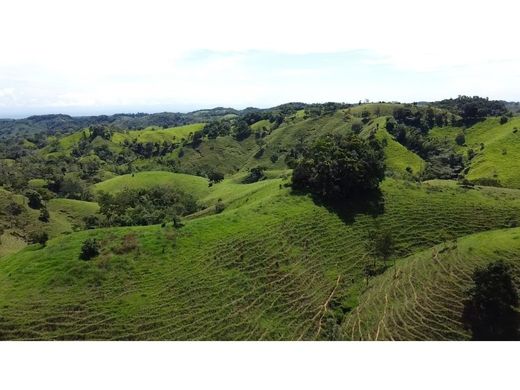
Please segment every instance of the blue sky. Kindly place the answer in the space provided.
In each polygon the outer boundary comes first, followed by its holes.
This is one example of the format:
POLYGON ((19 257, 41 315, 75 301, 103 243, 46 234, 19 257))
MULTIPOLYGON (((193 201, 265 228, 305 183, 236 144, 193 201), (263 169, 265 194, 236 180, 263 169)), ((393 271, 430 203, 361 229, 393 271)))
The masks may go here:
POLYGON ((435 100, 465 94, 486 96, 497 99, 520 100, 520 52, 516 50, 515 2, 497 0, 491 8, 487 2, 475 0, 471 7, 455 2, 440 0, 435 7, 419 7, 417 2, 407 0, 360 2, 324 0, 318 4, 309 0, 277 2, 269 0, 247 3, 231 0, 216 2, 201 0, 178 3, 156 0, 145 2, 92 1, 82 2, 20 0, 6 5, 6 18, 0 26, 0 36, 4 37, 0 54, 0 117, 22 116, 39 113, 93 114, 136 111, 184 111, 215 106, 266 107, 290 101, 317 102, 331 101, 356 102, 362 99, 393 101, 435 100))

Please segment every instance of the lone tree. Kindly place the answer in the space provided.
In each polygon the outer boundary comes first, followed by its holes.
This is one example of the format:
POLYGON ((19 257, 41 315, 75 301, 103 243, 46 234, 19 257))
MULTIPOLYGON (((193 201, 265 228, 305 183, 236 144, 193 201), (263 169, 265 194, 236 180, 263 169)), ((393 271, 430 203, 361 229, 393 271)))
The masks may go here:
POLYGON ((81 247, 80 259, 85 260, 90 260, 90 259, 99 255, 99 245, 98 240, 97 240, 93 238, 89 238, 83 242, 82 249, 81 247))
POLYGON ((304 148, 302 156, 297 162, 292 174, 292 185, 293 189, 312 193, 317 196, 329 201, 339 201, 362 196, 379 188, 379 184, 384 176, 384 153, 379 143, 374 139, 366 140, 354 134, 328 134, 317 139, 310 147, 304 148))
POLYGON ((519 340, 520 316, 518 310, 518 295, 512 280, 510 267, 506 263, 499 261, 490 264, 485 268, 477 269, 473 275, 474 287, 469 290, 469 297, 465 302, 462 320, 466 329, 471 329, 473 340, 491 340, 498 341, 519 340))
POLYGON ((373 253, 376 257, 382 259, 386 266, 386 261, 392 256, 395 250, 395 241, 392 234, 389 230, 379 228, 369 233, 368 250, 373 253))

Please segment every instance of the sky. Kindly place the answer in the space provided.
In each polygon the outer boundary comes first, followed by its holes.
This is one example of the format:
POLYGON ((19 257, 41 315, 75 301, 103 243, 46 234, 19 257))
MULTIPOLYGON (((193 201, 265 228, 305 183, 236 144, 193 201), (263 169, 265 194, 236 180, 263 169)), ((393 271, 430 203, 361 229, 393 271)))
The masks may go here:
POLYGON ((367 0, 359 1, 257 0, 122 1, 2 0, 0 11, 0 117, 21 117, 33 114, 60 113, 75 115, 127 112, 187 111, 218 106, 241 108, 250 106, 267 107, 291 101, 312 102, 355 102, 366 99, 373 101, 432 101, 464 94, 485 96, 495 99, 520 101, 520 56, 517 21, 520 6, 509 0, 481 1, 438 0, 434 2, 399 0, 385 1, 367 0))

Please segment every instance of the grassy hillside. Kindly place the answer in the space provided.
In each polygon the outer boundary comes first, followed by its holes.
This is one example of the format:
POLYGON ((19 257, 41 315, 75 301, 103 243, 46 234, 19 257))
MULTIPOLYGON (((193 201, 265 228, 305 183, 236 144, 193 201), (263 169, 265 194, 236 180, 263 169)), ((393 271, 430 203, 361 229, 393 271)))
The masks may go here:
POLYGON ((444 139, 453 145, 458 152, 467 155, 469 149, 473 150, 476 155, 469 163, 469 169, 466 176, 469 180, 486 184, 498 184, 505 187, 520 188, 520 162, 517 158, 520 154, 520 117, 514 117, 504 124, 500 124, 500 118, 489 118, 464 130, 452 127, 436 128, 431 130, 430 135, 438 139, 444 139), (455 137, 459 134, 464 134, 465 142, 462 146, 455 143, 455 137))
MULTIPOLYGON (((429 249, 398 261, 394 269, 372 280, 361 296, 360 303, 344 321, 342 329, 342 337, 346 339, 364 340, 464 340, 471 336, 462 326, 461 319, 466 290, 472 286, 471 275, 477 266, 483 266, 493 261, 502 260, 512 264, 516 270, 517 277, 520 276, 520 228, 513 228, 470 235, 429 249)), ((520 278, 516 278, 518 288, 520 286, 520 278)))
MULTIPOLYGON (((363 279, 362 270, 367 232, 374 227, 375 217, 367 213, 343 214, 315 204, 309 197, 291 195, 278 178, 254 184, 221 183, 211 190, 225 202, 242 202, 240 207, 232 207, 219 214, 191 220, 180 230, 160 226, 103 229, 79 232, 55 238, 44 248, 33 246, 0 261, 0 299, 7 304, 0 307, 0 338, 49 339, 315 339, 331 337, 325 317, 332 304, 348 309, 356 305, 363 279), (90 236, 100 237, 103 254, 91 261, 78 260, 81 243, 90 236), (257 191, 244 191, 240 201, 239 186, 257 191)), ((390 228, 396 233, 398 255, 403 256, 446 240, 479 231, 505 227, 520 218, 520 191, 495 189, 462 189, 453 184, 441 185, 435 182, 423 185, 387 180, 383 185, 385 213, 376 218, 382 226, 390 228)))
POLYGON ((385 155, 385 161, 387 170, 391 171, 398 174, 419 174, 424 170, 426 163, 422 158, 399 143, 395 139, 385 128, 387 117, 380 117, 369 123, 363 130, 361 134, 367 136, 372 132, 376 134, 376 139, 380 141, 384 149, 385 155), (407 172, 407 168, 412 170, 411 172, 407 172))
POLYGON ((43 222, 38 219, 41 210, 33 210, 27 206, 27 200, 24 196, 15 194, 0 188, 0 234, 0 257, 13 253, 18 251, 26 246, 30 234, 34 231, 46 231, 51 238, 65 233, 84 228, 83 217, 97 213, 99 208, 96 203, 69 199, 62 199, 58 198, 52 199, 46 204, 50 215, 49 222, 43 222), (13 215, 8 210, 9 204, 14 202, 21 206, 20 214, 13 215))
POLYGON ((187 139, 189 134, 202 129, 204 127, 204 123, 197 123, 193 124, 163 129, 159 129, 154 127, 149 127, 142 130, 132 130, 125 132, 118 132, 114 133, 111 140, 116 143, 120 144, 127 140, 134 140, 141 143, 152 142, 157 142, 161 143, 165 141, 175 141, 180 142, 183 138, 187 139))
POLYGON ((147 171, 145 172, 138 172, 134 174, 121 175, 94 185, 94 190, 97 192, 102 191, 110 193, 116 193, 126 188, 134 189, 139 188, 149 188, 153 186, 166 186, 175 187, 191 194, 197 198, 201 198, 209 192, 208 185, 208 180, 204 178, 196 176, 177 173, 158 171, 147 171))
POLYGON ((501 125, 496 118, 490 119, 467 130, 466 144, 477 152, 476 157, 472 160, 469 172, 466 177, 471 180, 493 179, 498 181, 501 185, 507 187, 520 188, 520 161, 518 157, 520 154, 520 117, 510 119, 506 124, 501 125))

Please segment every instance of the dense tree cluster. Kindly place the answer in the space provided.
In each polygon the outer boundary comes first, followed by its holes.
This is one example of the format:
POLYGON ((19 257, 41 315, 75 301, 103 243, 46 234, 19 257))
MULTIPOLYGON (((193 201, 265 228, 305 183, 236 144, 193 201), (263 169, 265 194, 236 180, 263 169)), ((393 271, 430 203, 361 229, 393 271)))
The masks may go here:
POLYGON ((469 125, 491 116, 501 116, 507 114, 508 112, 506 105, 504 101, 490 100, 489 99, 476 96, 471 97, 469 96, 459 96, 454 99, 447 99, 434 103, 435 106, 448 110, 460 116, 462 124, 469 125))
POLYGON ((384 156, 382 148, 375 139, 366 140, 354 134, 329 134, 321 137, 303 150, 302 156, 296 163, 292 178, 292 186, 295 190, 306 191, 326 200, 338 201, 359 196, 377 189, 384 176, 384 156))
MULTIPOLYGON (((103 221, 98 222, 102 225, 115 226, 149 225, 173 221, 174 217, 190 214, 198 210, 198 206, 196 200, 190 195, 177 189, 166 187, 153 187, 149 189, 126 189, 113 195, 108 193, 101 193, 98 197, 98 202, 100 206, 100 212, 104 217, 103 221)), ((91 225, 96 223, 92 221, 88 221, 91 225)))

